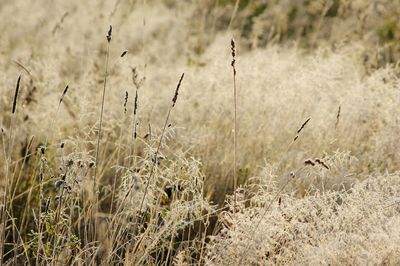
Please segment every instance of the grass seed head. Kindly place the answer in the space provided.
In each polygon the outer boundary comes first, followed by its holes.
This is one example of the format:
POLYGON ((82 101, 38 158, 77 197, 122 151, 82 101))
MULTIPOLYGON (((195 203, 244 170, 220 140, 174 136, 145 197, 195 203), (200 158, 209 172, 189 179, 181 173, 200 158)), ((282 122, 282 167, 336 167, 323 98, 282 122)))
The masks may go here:
POLYGON ((14 99, 13 100, 12 113, 13 115, 16 111, 17 103, 17 101, 20 85, 21 75, 20 74, 17 80, 15 91, 14 99))
POLYGON ((106 37, 108 42, 109 43, 110 43, 112 38, 112 27, 110 24, 109 29, 106 37))
POLYGON ((177 85, 174 96, 172 100, 172 107, 174 107, 178 98, 179 90, 179 89, 181 85, 181 83, 184 77, 184 73, 182 73, 182 74, 177 85))

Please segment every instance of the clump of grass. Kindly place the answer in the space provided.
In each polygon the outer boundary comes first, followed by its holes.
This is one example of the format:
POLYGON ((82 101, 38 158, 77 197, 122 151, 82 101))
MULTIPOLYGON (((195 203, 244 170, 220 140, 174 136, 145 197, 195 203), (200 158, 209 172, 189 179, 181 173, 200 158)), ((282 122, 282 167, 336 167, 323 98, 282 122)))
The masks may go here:
POLYGON ((3 262, 3 257, 5 241, 5 237, 7 224, 7 217, 9 212, 7 208, 7 203, 10 192, 11 194, 11 189, 13 182, 13 177, 10 184, 9 176, 10 174, 10 170, 12 159, 13 134, 13 126, 14 128, 13 121, 15 120, 15 116, 17 108, 17 104, 20 87, 21 75, 19 75, 17 79, 13 101, 11 113, 12 117, 10 121, 10 132, 8 140, 9 141, 8 156, 6 159, 6 169, 5 188, 3 192, 3 198, 2 200, 3 204, 1 210, 1 218, 0 241, 0 264, 4 263, 3 262))
POLYGON ((222 214, 221 220, 223 228, 213 239, 209 246, 206 263, 210 265, 223 265, 260 263, 265 264, 339 264, 344 261, 362 264, 373 261, 378 264, 386 261, 393 266, 399 259, 399 248, 394 244, 398 237, 394 226, 386 227, 382 220, 390 221, 391 226, 400 222, 397 216, 398 212, 392 204, 393 198, 386 193, 391 190, 399 190, 398 175, 386 175, 384 179, 377 178, 370 178, 356 185, 345 193, 334 191, 328 191, 309 196, 299 200, 287 193, 281 194, 279 202, 275 200, 279 190, 267 170, 258 177, 253 179, 239 196, 243 198, 245 193, 250 195, 246 202, 247 207, 243 209, 245 213, 229 211, 222 214), (383 250, 377 247, 382 245, 391 248, 383 250), (368 247, 359 244, 369 242, 368 247), (257 234, 253 234, 255 228, 257 228, 257 234), (367 242, 372 237, 375 241, 367 242), (343 230, 350 233, 342 234, 343 230), (367 249, 371 252, 364 253, 367 249), (266 213, 265 208, 270 209, 266 213))
POLYGON ((169 121, 170 115, 173 108, 174 108, 178 98, 179 92, 183 78, 184 78, 184 74, 183 72, 179 80, 174 93, 171 104, 168 110, 164 124, 157 146, 154 156, 155 159, 154 159, 152 164, 150 170, 143 196, 140 205, 139 210, 139 214, 141 213, 143 206, 143 204, 146 198, 148 190, 149 187, 152 182, 154 171, 158 161, 158 156, 164 136, 167 125, 169 121))
MULTIPOLYGON (((104 38, 97 38, 95 33, 107 17, 90 15, 94 9, 106 15, 108 4, 70 0, 67 19, 60 18, 62 13, 49 13, 37 24, 39 14, 32 5, 7 4, 0 11, 10 25, 2 30, 8 45, 2 46, 0 59, 15 63, 2 65, 0 108, 1 148, 5 164, 0 170, 0 175, 12 179, 1 183, 7 196, 2 210, 3 264, 106 264, 145 265, 194 264, 198 265, 277 264, 399 264, 398 229, 399 161, 397 139, 399 128, 395 115, 398 108, 398 65, 375 69, 371 62, 383 60, 375 55, 385 52, 388 58, 394 58, 396 52, 387 46, 370 54, 366 38, 338 46, 331 41, 348 22, 361 17, 364 32, 377 11, 345 4, 335 11, 334 2, 297 4, 277 3, 266 6, 255 2, 227 1, 221 4, 173 2, 132 5, 126 1, 119 1, 111 16, 123 37, 114 63, 104 64, 106 57, 113 58, 112 27, 106 35, 108 49, 104 52, 104 38), (29 82, 21 82, 17 97, 8 92, 9 78, 15 75, 15 67, 28 74, 29 82), (231 31, 241 37, 240 70, 236 69, 238 43, 232 42, 228 53, 225 31, 231 16, 231 31), (165 89, 178 65, 191 74, 180 79, 173 95, 165 89), (193 88, 180 103, 183 80, 193 88), (325 44, 317 49, 304 49, 302 41, 311 35, 310 46, 325 44), (320 19, 317 28, 307 28, 315 18, 320 19), (62 85, 60 93, 53 91, 66 81, 72 86, 62 85), (277 19, 279 14, 290 14, 285 20, 277 19), (104 85, 102 96, 97 91, 98 84, 104 85), (98 94, 102 99, 101 111, 96 101, 98 94), (22 42, 17 36, 26 36, 30 43, 22 42), (23 14, 26 27, 18 27, 23 14), (306 116, 312 118, 312 128, 309 120, 298 122, 306 116), (149 18, 137 24, 137 16, 149 18), (353 17, 331 25, 347 15, 353 17), (286 44, 287 37, 299 45, 286 44), (234 186, 232 196, 225 193, 234 186), (231 61, 231 69, 226 66, 227 60, 231 61)), ((385 3, 379 11, 385 14, 397 4, 385 3)), ((393 38, 393 22, 385 37, 393 38)))

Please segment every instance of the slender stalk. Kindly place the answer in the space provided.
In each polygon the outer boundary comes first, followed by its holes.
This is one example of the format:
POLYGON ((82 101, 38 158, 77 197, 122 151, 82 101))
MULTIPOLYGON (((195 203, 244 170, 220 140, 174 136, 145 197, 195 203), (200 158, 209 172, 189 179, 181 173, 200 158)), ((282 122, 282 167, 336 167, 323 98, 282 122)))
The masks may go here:
POLYGON ((231 28, 232 24, 237 12, 238 8, 239 8, 240 0, 236 0, 233 11, 231 15, 230 21, 228 27, 228 31, 231 28))
POLYGON ((131 136, 130 155, 130 164, 134 166, 136 165, 136 159, 132 158, 135 156, 136 152, 136 147, 137 129, 138 117, 137 119, 138 103, 138 92, 139 86, 136 86, 134 102, 134 107, 132 121, 132 132, 131 136))
POLYGON ((94 170, 93 181, 93 190, 95 203, 93 207, 92 205, 91 212, 91 217, 94 224, 93 237, 94 240, 96 233, 96 227, 94 212, 93 214, 94 210, 95 207, 97 212, 98 195, 97 192, 97 183, 96 185, 97 178, 97 170, 99 167, 99 154, 102 129, 103 118, 105 98, 107 82, 108 73, 109 55, 110 45, 112 33, 112 27, 111 24, 107 35, 106 37, 107 39, 107 48, 105 68, 105 72, 103 86, 102 100, 101 107, 99 123, 99 128, 96 149, 95 166, 94 170))
MULTIPOLYGON (((174 95, 172 99, 172 102, 168 110, 168 111, 163 128, 154 156, 154 160, 152 157, 152 163, 148 179, 139 209, 138 215, 140 215, 142 211, 144 202, 147 195, 149 186, 152 182, 153 176, 157 162, 159 152, 162 142, 168 123, 171 112, 175 105, 178 97, 179 91, 182 81, 184 77, 184 72, 181 76, 176 88, 175 91, 174 95)), ((135 246, 133 250, 135 253, 137 249, 144 238, 146 234, 143 234, 141 238, 137 241, 135 246)), ((122 203, 123 204, 132 189, 133 186, 131 186, 126 194, 122 203)))
MULTIPOLYGON (((278 198, 286 187, 290 182, 290 181, 296 177, 298 172, 302 171, 304 169, 304 165, 294 173, 292 172, 291 171, 290 176, 277 192, 273 198, 264 210, 264 211, 259 218, 255 226, 251 231, 250 236, 249 234, 249 239, 253 240, 254 237, 257 232, 262 220, 263 220, 265 216, 270 209, 272 205, 278 198)), ((244 250, 241 253, 239 257, 239 261, 237 265, 242 265, 242 261, 245 256, 246 258, 245 252, 250 249, 251 242, 246 245, 244 250)))
POLYGON ((173 99, 172 98, 172 103, 169 108, 165 121, 163 128, 157 147, 154 157, 154 159, 151 167, 149 176, 148 181, 145 188, 144 194, 142 198, 139 210, 139 214, 141 213, 144 201, 147 195, 148 189, 149 186, 152 181, 152 179, 155 167, 157 163, 158 155, 162 142, 169 119, 172 110, 176 103, 180 86, 182 81, 184 77, 184 72, 181 76, 176 89, 175 92, 173 99))
POLYGON ((234 196, 235 208, 236 206, 237 198, 236 194, 237 186, 237 174, 236 170, 237 166, 237 99, 236 78, 236 70, 235 66, 236 58, 236 52, 235 43, 233 39, 231 41, 232 60, 231 64, 233 72, 233 87, 234 107, 234 137, 233 135, 234 141, 234 162, 233 166, 234 178, 233 182, 234 196))
POLYGON ((38 239, 36 255, 36 265, 40 265, 40 252, 42 248, 43 250, 42 230, 42 216, 41 212, 43 195, 43 182, 44 171, 43 154, 41 154, 40 157, 40 163, 39 182, 39 195, 38 204, 39 208, 38 215, 38 239))
POLYGON ((9 190, 11 194, 11 187, 9 187, 9 175, 11 164, 12 142, 13 122, 15 118, 16 114, 17 103, 20 86, 21 76, 20 74, 17 80, 11 113, 10 124, 10 130, 9 141, 8 156, 6 166, 6 181, 5 190, 3 194, 3 205, 1 208, 1 231, 0 235, 1 239, 0 244, 0 266, 4 265, 3 264, 4 245, 5 241, 5 235, 7 208, 7 201, 9 190))

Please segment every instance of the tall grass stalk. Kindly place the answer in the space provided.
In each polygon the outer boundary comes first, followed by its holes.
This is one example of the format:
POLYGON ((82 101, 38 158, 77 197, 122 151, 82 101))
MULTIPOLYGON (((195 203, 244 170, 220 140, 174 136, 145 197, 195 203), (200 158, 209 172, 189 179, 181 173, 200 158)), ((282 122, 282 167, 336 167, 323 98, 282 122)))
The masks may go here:
POLYGON ((9 175, 11 164, 12 157, 13 135, 13 128, 14 124, 13 122, 16 118, 17 103, 20 87, 21 75, 19 75, 16 85, 11 113, 10 122, 10 128, 9 141, 8 156, 6 166, 6 179, 5 188, 3 194, 3 204, 1 210, 1 231, 0 238, 1 236, 0 247, 0 266, 4 265, 3 264, 3 257, 5 240, 6 220, 7 212, 8 214, 7 207, 7 200, 9 192, 8 190, 11 189, 9 182, 9 175))
POLYGON ((181 83, 184 77, 184 73, 183 73, 180 78, 178 83, 173 97, 172 102, 169 108, 161 134, 156 150, 154 157, 153 163, 152 163, 148 179, 145 189, 144 194, 142 198, 139 210, 139 214, 141 213, 143 206, 143 204, 147 195, 148 189, 151 182, 152 184, 152 179, 154 172, 154 170, 158 160, 158 156, 159 152, 165 132, 169 119, 171 112, 175 105, 178 97, 179 89, 181 85, 181 83))
POLYGON ((106 56, 105 69, 103 87, 101 107, 99 122, 99 128, 96 148, 95 165, 93 178, 93 182, 94 204, 91 209, 91 214, 92 222, 94 223, 93 238, 94 240, 96 233, 96 228, 95 217, 93 212, 98 210, 97 209, 98 198, 97 187, 97 173, 99 166, 99 155, 101 136, 102 130, 103 118, 105 98, 107 83, 108 72, 109 56, 110 44, 112 36, 112 26, 110 25, 108 33, 106 37, 107 39, 107 49, 106 56))
POLYGON ((233 72, 233 87, 234 107, 234 137, 233 135, 234 143, 234 155, 233 170, 234 174, 233 183, 234 197, 235 207, 237 199, 236 197, 237 183, 237 174, 236 170, 237 166, 237 99, 236 78, 236 69, 235 65, 236 61, 236 49, 235 42, 232 38, 231 43, 232 60, 231 64, 233 72))

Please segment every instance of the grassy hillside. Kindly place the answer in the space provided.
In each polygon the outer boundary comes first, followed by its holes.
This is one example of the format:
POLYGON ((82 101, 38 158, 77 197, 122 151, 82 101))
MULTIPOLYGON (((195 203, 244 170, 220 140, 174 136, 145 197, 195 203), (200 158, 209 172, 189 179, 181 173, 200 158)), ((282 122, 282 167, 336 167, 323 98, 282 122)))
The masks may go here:
POLYGON ((343 0, 283 1, 134 1, 130 0, 94 1, 3 0, 0 4, 1 25, 0 54, 0 177, 1 197, 0 256, 4 265, 193 265, 349 265, 398 265, 400 261, 400 191, 398 134, 400 127, 397 114, 400 103, 399 66, 399 22, 400 5, 393 1, 347 1, 343 0))

